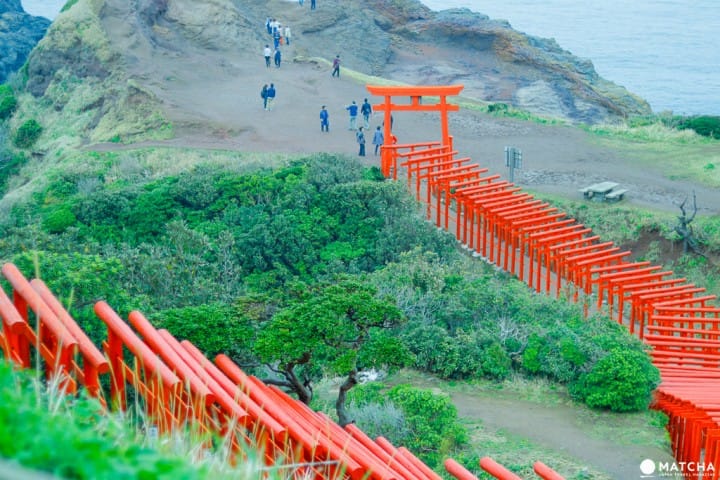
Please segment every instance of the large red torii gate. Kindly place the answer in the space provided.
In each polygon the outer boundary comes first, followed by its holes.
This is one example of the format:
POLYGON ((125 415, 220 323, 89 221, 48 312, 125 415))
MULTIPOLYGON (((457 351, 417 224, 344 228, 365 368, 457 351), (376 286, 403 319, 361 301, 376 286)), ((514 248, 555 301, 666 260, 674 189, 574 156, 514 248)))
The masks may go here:
MULTIPOLYGON (((441 124, 441 145, 452 147, 452 141, 449 133, 448 120, 448 111, 459 111, 459 105, 447 103, 447 96, 457 96, 464 87, 463 85, 431 86, 383 86, 367 85, 366 87, 372 95, 384 97, 383 103, 373 105, 374 111, 384 111, 384 133, 385 145, 392 144, 391 117, 392 111, 439 111, 441 124), (393 103, 393 97, 410 97, 410 104, 401 104, 393 103), (438 97, 438 103, 430 103, 422 97, 438 97)), ((390 174, 391 167, 394 151, 389 148, 381 148, 381 170, 387 178, 390 174)))

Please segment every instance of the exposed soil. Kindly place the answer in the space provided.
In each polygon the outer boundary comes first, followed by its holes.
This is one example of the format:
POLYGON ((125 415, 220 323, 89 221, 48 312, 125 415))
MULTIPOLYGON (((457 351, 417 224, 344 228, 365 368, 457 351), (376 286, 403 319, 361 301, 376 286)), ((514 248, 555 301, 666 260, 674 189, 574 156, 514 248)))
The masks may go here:
MULTIPOLYGON (((525 398, 520 394, 509 390, 488 388, 458 387, 451 389, 443 388, 440 380, 425 376, 399 374, 389 380, 391 384, 408 382, 418 387, 448 393, 457 409, 459 417, 465 421, 480 421, 484 430, 502 435, 526 440, 573 459, 587 469, 587 474, 597 479, 599 472, 604 478, 622 480, 641 479, 639 466, 642 461, 649 458, 655 461, 672 462, 673 458, 667 449, 658 447, 659 441, 652 445, 633 443, 644 437, 633 431, 626 436, 623 432, 629 429, 647 429, 640 417, 596 412, 574 403, 560 393, 545 394, 543 402, 525 398)), ((568 477, 572 472, 564 472, 561 465, 548 465, 568 477)), ((541 458, 526 458, 532 462, 540 460, 547 464, 549 460, 541 458)), ((477 448, 478 455, 485 456, 480 442, 477 448)))
MULTIPOLYGON (((259 152, 334 152, 357 155, 354 132, 348 131, 348 114, 344 108, 354 100, 359 104, 369 95, 364 85, 351 80, 344 74, 340 79, 331 77, 329 64, 296 59, 293 45, 284 47, 282 67, 265 68, 261 45, 224 51, 199 50, 191 44, 177 45, 175 51, 163 50, 146 51, 147 45, 140 46, 124 37, 112 40, 122 49, 140 49, 129 67, 133 76, 154 92, 165 104, 168 116, 176 128, 176 138, 153 145, 226 149, 259 152), (263 111, 260 90, 265 83, 274 83, 277 89, 277 98, 271 111, 263 111), (330 115, 330 133, 321 133, 318 115, 322 105, 326 105, 330 115)), ((534 191, 579 198, 578 188, 606 180, 616 181, 629 190, 624 201, 648 208, 677 212, 679 203, 695 190, 700 214, 720 214, 720 190, 708 188, 686 180, 672 180, 646 164, 633 161, 628 152, 620 152, 600 145, 586 132, 570 126, 554 126, 492 116, 467 110, 451 113, 450 130, 459 153, 495 173, 508 176, 504 161, 504 146, 515 146, 523 151, 524 165, 515 175, 515 182, 534 191)), ((394 114, 394 132, 400 143, 434 140, 441 138, 438 115, 434 113, 399 112, 394 114)), ((409 71, 420 71, 433 61, 429 48, 424 57, 406 57, 407 63, 393 67, 406 78, 409 71)), ((376 114, 366 135, 369 144, 374 129, 383 119, 376 114)), ((114 144, 90 146, 94 149, 123 148, 114 144)), ((371 153, 363 161, 374 166, 379 162, 371 153)), ((371 103, 380 99, 370 98, 371 103)))

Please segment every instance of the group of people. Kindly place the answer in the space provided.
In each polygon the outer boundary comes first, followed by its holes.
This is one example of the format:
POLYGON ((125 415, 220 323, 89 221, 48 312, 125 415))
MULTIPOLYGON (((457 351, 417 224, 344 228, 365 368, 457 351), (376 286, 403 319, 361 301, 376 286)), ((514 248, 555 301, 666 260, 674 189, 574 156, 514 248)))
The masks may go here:
MULTIPOLYGON (((266 21, 266 27, 268 34, 272 36, 274 43, 274 52, 267 43, 263 51, 266 67, 270 67, 272 58, 277 69, 281 66, 282 55, 280 49, 281 44, 291 45, 291 33, 289 25, 284 27, 276 19, 268 17, 266 21)), ((373 112, 372 107, 365 97, 363 104, 359 106, 354 100, 346 108, 349 114, 350 121, 349 130, 355 131, 356 141, 359 146, 359 156, 365 156, 365 132, 370 126, 370 118, 373 112), (357 127, 358 114, 363 116, 363 126, 357 127)), ((273 102, 276 96, 276 89, 273 83, 263 85, 261 92, 264 110, 271 110, 273 102)), ((326 105, 322 105, 319 115, 321 132, 329 132, 329 114, 326 105)), ((375 147, 374 152, 377 156, 380 148, 384 143, 384 135, 380 125, 373 133, 372 143, 375 147)), ((339 53, 333 60, 331 76, 339 78, 341 61, 339 53)), ((316 9, 316 0, 311 0, 310 9, 316 9)), ((304 0, 299 0, 300 7, 304 5, 304 0)))
MULTIPOLYGON (((373 111, 372 106, 366 97, 362 105, 358 106, 356 101, 353 100, 351 104, 345 107, 349 114, 349 130, 356 132, 356 141, 359 146, 359 156, 366 156, 365 148, 366 140, 364 130, 369 128, 370 124, 370 117, 373 111), (358 112, 363 116, 363 126, 358 127, 357 122, 358 112)), ((384 143, 384 133, 378 125, 372 137, 372 143, 375 147, 374 154, 377 155, 380 148, 384 143)), ((319 113, 321 132, 329 132, 329 113, 323 104, 319 113)))
POLYGON ((289 46, 291 41, 291 29, 287 24, 283 27, 280 22, 268 16, 265 24, 268 34, 273 37, 274 50, 270 48, 269 44, 266 44, 263 50, 263 54, 267 68, 271 67, 271 60, 272 58, 277 69, 281 66, 282 56, 280 45, 284 44, 289 46))
MULTIPOLYGON (((373 135, 372 144, 375 146, 374 151, 374 155, 377 156, 380 148, 384 143, 384 134, 381 129, 381 126, 377 126, 375 131, 373 135)), ((361 125, 356 133, 356 140, 359 146, 359 156, 365 156, 365 145, 366 141, 365 138, 365 134, 361 125)))

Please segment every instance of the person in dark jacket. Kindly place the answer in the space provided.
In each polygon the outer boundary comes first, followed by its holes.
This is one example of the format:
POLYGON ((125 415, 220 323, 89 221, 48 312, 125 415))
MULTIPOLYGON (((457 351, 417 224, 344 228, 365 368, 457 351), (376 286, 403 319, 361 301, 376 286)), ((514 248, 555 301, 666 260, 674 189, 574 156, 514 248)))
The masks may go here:
POLYGON ((266 109, 270 111, 272 107, 272 103, 273 103, 276 96, 276 90, 273 83, 271 83, 267 91, 267 105, 266 109))
POLYGON ((365 156, 365 137, 363 131, 363 127, 359 127, 359 128, 356 134, 356 138, 357 142, 359 145, 359 156, 365 156))
POLYGON ((319 114, 320 120, 321 131, 329 132, 329 114, 327 110, 325 105, 323 105, 319 114))
POLYGON ((374 153, 377 157, 379 148, 383 145, 384 141, 384 135, 382 131, 380 126, 377 126, 376 130, 374 133, 372 142, 375 147, 374 153))
POLYGON ((281 52, 279 48, 276 48, 275 50, 274 57, 274 61, 276 68, 279 68, 281 64, 281 52))

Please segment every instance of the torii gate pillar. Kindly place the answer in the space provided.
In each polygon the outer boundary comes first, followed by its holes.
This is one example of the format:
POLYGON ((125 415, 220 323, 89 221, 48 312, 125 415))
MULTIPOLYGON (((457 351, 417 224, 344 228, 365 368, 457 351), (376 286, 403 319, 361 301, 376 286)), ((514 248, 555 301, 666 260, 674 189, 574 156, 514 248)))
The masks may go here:
MULTIPOLYGON (((459 111, 459 106, 447 103, 447 96, 451 95, 456 96, 465 87, 461 85, 439 86, 381 86, 367 85, 366 87, 372 95, 384 97, 384 103, 373 105, 374 111, 384 111, 384 137, 386 145, 395 143, 391 128, 392 119, 391 115, 393 111, 440 111, 441 121, 442 145, 452 148, 452 139, 449 133, 448 120, 448 111, 459 111), (410 97, 410 104, 397 104, 392 102, 393 96, 410 97), (429 103, 427 97, 438 98, 437 103, 429 103)), ((384 175, 389 177, 392 160, 393 150, 381 148, 381 168, 384 175)))

